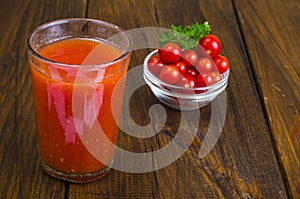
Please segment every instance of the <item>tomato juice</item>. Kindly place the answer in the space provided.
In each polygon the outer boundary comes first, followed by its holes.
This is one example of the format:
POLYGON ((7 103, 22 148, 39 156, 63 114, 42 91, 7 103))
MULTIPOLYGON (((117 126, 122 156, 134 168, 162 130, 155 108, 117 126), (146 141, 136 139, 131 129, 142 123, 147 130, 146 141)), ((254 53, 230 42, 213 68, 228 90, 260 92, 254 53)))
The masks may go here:
POLYGON ((122 84, 125 84, 125 78, 121 78, 126 72, 128 67, 130 54, 126 55, 129 58, 116 60, 123 54, 119 48, 110 43, 93 39, 72 38, 57 41, 38 48, 38 54, 48 60, 38 62, 30 60, 32 83, 34 94, 35 107, 37 123, 39 151, 42 159, 49 167, 61 172, 71 174, 82 174, 96 172, 106 168, 108 163, 113 160, 114 152, 114 148, 107 146, 99 134, 96 123, 99 123, 106 137, 115 145, 117 140, 118 130, 118 119, 114 119, 114 114, 117 118, 120 116, 124 87, 118 88, 118 99, 112 104, 112 94, 118 81, 124 81, 122 84), (101 162, 96 158, 101 156, 106 163, 101 162), (106 67, 92 67, 101 64, 106 67), (83 133, 86 139, 80 138, 83 133), (75 111, 80 112, 80 114, 75 115, 75 111))

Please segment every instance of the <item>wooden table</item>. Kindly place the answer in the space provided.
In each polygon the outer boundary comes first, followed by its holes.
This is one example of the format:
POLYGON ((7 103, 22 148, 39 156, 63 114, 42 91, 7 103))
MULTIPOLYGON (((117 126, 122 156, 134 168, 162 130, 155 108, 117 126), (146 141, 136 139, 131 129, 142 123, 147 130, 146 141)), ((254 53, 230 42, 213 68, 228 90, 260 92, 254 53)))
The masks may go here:
MULTIPOLYGON (((126 1, 96 0, 59 0, 53 1, 23 0, 2 0, 0 4, 0 115, 0 198, 159 198, 296 198, 300 198, 300 55, 299 23, 300 15, 299 1, 293 0, 214 0, 210 1, 200 0, 172 1, 156 0, 148 1, 130 0, 126 1), (211 104, 201 109, 201 119, 196 138, 189 148, 179 159, 167 166, 156 171, 144 173, 131 173, 114 170, 100 180, 85 184, 76 184, 56 179, 41 171, 37 148, 37 139, 30 76, 25 43, 26 38, 32 29, 45 22, 63 17, 84 17, 100 19, 121 26, 126 30, 144 27, 157 27, 170 28, 171 24, 189 25, 196 22, 209 21, 214 34, 218 35, 223 45, 222 53, 228 57, 231 63, 230 83, 226 89, 226 121, 220 137, 210 153, 203 158, 199 158, 198 152, 208 127, 211 113, 211 104)), ((157 149, 172 141, 180 121, 180 112, 165 107, 168 117, 166 124, 154 124, 158 132, 153 139, 132 139, 120 130, 119 144, 133 151, 157 149)), ((130 103, 133 120, 139 125, 145 125, 149 123, 148 111, 150 106, 159 102, 153 95, 148 87, 144 86, 135 93, 130 103)), ((130 67, 141 65, 149 49, 134 51, 130 67)))

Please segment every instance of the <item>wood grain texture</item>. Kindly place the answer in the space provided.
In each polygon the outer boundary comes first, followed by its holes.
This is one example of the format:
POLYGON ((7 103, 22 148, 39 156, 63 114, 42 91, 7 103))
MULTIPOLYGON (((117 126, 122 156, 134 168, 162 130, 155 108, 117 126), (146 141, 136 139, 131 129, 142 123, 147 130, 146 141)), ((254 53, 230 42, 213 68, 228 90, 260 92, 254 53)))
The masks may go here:
MULTIPOLYGON (((287 198, 287 195, 272 143, 270 132, 266 122, 253 79, 249 64, 238 27, 231 1, 218 1, 214 2, 200 1, 190 1, 189 4, 183 1, 132 1, 90 1, 89 6, 88 17, 109 21, 126 29, 151 26, 168 28, 173 24, 189 25, 196 22, 210 21, 214 33, 219 36, 224 46, 223 52, 232 61, 232 70, 229 85, 227 89, 227 110, 226 123, 218 143, 209 155, 202 159, 197 155, 207 131, 210 120, 211 106, 201 109, 201 120, 197 132, 197 137, 189 148, 179 159, 168 166, 151 173, 135 174, 113 171, 104 178, 98 182, 83 186, 71 184, 69 196, 73 198, 80 198, 87 195, 91 197, 95 195, 104 196, 108 198, 136 198, 141 196, 145 198, 274 198, 287 198), (181 12, 173 12, 179 8, 181 12), (102 181, 109 183, 113 182, 113 186, 102 181)), ((143 152, 164 147, 173 140, 180 124, 185 127, 187 135, 191 130, 192 118, 184 123, 180 123, 181 113, 165 107, 169 118, 163 124, 158 115, 152 119, 156 122, 150 121, 148 114, 149 106, 159 103, 147 87, 136 92, 131 103, 132 119, 141 126, 152 122, 153 129, 157 134, 151 139, 145 140, 129 138, 121 132, 119 144, 129 150, 137 152, 143 152)), ((131 68, 141 64, 149 50, 145 49, 133 53, 133 58, 131 62, 131 68)), ((134 128, 128 124, 130 128, 134 128)))
MULTIPOLYGON (((271 145, 266 143, 271 143, 270 133, 268 127, 264 118, 257 93, 252 81, 253 78, 249 70, 249 66, 240 34, 237 26, 231 1, 196 1, 192 3, 196 8, 189 12, 184 3, 176 6, 185 10, 181 24, 187 25, 200 20, 208 20, 212 26, 212 32, 219 36, 224 46, 223 52, 231 61, 232 68, 229 83, 227 90, 227 111, 225 127, 221 136, 214 150, 206 157, 200 160, 198 170, 206 173, 205 184, 211 184, 213 188, 213 193, 218 193, 214 196, 211 192, 211 198, 239 198, 245 197, 260 198, 283 198, 287 197, 275 156, 274 151, 271 145), (272 189, 267 188, 270 182, 278 182, 272 189)), ((199 197, 206 197, 210 198, 208 193, 203 189, 201 195, 200 183, 195 185, 189 192, 196 190, 200 192, 199 197)), ((208 109, 203 109, 203 121, 205 125, 209 122, 209 106, 208 109)), ((169 19, 164 21, 170 24, 173 19, 177 18, 175 12, 169 19)), ((166 12, 163 5, 158 13, 166 12)), ((200 127, 200 132, 204 133, 208 130, 200 127)), ((184 169, 187 165, 181 167, 184 169)), ((191 181, 197 182, 195 179, 191 181)))
POLYGON ((271 3, 268 1, 235 1, 236 7, 246 44, 248 52, 259 86, 261 97, 266 109, 269 123, 278 149, 280 160, 286 173, 293 198, 300 198, 300 143, 300 83, 300 59, 299 55, 300 49, 300 42, 299 35, 300 29, 298 24, 300 16, 299 7, 299 2, 295 1, 275 1, 271 3))
MULTIPOLYGON (((299 198, 300 180, 299 145, 300 141, 299 90, 300 59, 298 55, 300 42, 298 35, 300 31, 297 23, 299 18, 299 7, 296 1, 275 0, 271 2, 264 0, 257 1, 241 0, 217 0, 213 1, 197 0, 184 1, 180 0, 169 1, 159 0, 142 1, 138 0, 123 1, 97 0, 57 0, 53 1, 23 0, 0 1, 0 100, 0 198, 123 198, 267 198, 299 198), (63 17, 88 17, 110 22, 127 30, 142 27, 158 27, 169 28, 171 24, 189 25, 196 22, 209 21, 214 34, 218 35, 223 45, 222 53, 229 58, 231 65, 229 84, 226 90, 226 116, 225 125, 216 145, 206 157, 200 158, 198 154, 208 130, 211 119, 213 104, 192 112, 186 116, 161 104, 154 96, 147 85, 140 87, 129 100, 131 117, 135 123, 128 122, 128 118, 122 117, 122 123, 128 131, 135 131, 135 126, 149 125, 155 135, 150 138, 142 139, 127 135, 126 131, 120 130, 118 145, 128 151, 143 153, 162 149, 174 140, 180 127, 185 139, 177 140, 174 154, 187 146, 189 147, 176 161, 156 171, 155 167, 165 158, 151 156, 153 172, 139 173, 131 173, 113 170, 100 180, 84 184, 75 184, 56 179, 44 173, 39 166, 36 138, 36 131, 29 70, 26 52, 25 40, 32 29, 45 22, 63 17), (162 120, 163 114, 149 114, 150 107, 156 104, 162 105, 167 115, 166 123, 162 120), (190 145, 187 140, 194 137, 193 141, 190 145), (198 112, 201 116, 199 122, 197 116, 198 112)), ((145 57, 152 49, 141 49, 133 52, 130 69, 141 65, 145 57)), ((223 104, 219 96, 215 105, 220 109, 223 104)), ((121 161, 129 161, 124 157, 119 157, 121 161)), ((136 164, 145 166, 146 162, 139 162, 136 164)))
POLYGON ((0 113, 1 117, 0 128, 0 138, 1 142, 0 149, 0 198, 64 198, 66 194, 66 182, 61 181, 50 177, 43 173, 39 165, 36 137, 36 131, 29 70, 27 59, 25 41, 32 29, 45 22, 61 17, 66 17, 85 16, 85 1, 30 1, 26 0, 22 1, 13 0, 11 1, 1 1, 0 6, 1 19, 0 20, 1 27, 0 36, 0 73, 2 76, 0 82, 0 113))

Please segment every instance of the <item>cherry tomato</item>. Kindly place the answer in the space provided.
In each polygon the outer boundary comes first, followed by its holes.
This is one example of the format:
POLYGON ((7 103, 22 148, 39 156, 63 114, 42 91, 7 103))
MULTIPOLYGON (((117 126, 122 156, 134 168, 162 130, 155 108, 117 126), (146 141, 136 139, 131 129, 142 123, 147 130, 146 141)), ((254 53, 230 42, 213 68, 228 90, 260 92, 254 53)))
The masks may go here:
POLYGON ((212 61, 209 58, 205 57, 204 58, 200 58, 197 63, 196 65, 196 69, 201 73, 202 72, 208 72, 212 71, 213 65, 212 61))
POLYGON ((213 84, 213 78, 211 74, 212 73, 200 73, 197 77, 197 85, 200 87, 205 87, 213 84))
POLYGON ((212 73, 211 71, 212 80, 213 84, 218 82, 221 81, 222 77, 222 76, 219 72, 215 71, 213 71, 212 73))
POLYGON ((197 82, 196 78, 189 74, 185 74, 177 84, 179 86, 186 88, 195 88, 197 86, 197 82))
POLYGON ((177 61, 174 65, 176 66, 181 74, 185 74, 187 71, 187 67, 185 63, 181 61, 177 61))
POLYGON ((159 79, 164 82, 170 84, 174 84, 179 81, 180 77, 181 76, 182 76, 178 70, 174 65, 165 65, 162 69, 159 74, 159 79))
POLYGON ((203 87, 207 86, 206 82, 205 81, 203 76, 201 76, 205 73, 201 74, 200 73, 197 77, 197 86, 199 87, 203 87))
POLYGON ((228 59, 224 56, 219 55, 213 59, 216 66, 219 72, 222 74, 228 70, 230 66, 228 59))
POLYGON ((181 57, 181 53, 182 51, 178 44, 169 42, 171 43, 166 43, 163 47, 158 49, 158 53, 161 58, 163 62, 168 63, 173 63, 178 61, 181 57))
POLYGON ((191 49, 183 51, 182 55, 182 59, 184 63, 188 66, 195 66, 196 62, 197 64, 198 58, 198 54, 193 50, 189 50, 191 49))
POLYGON ((197 78, 197 75, 200 73, 195 69, 197 68, 192 67, 188 67, 187 70, 186 74, 190 74, 191 75, 195 78, 197 78))
POLYGON ((207 35, 201 39, 200 39, 199 43, 206 51, 209 55, 213 58, 220 54, 222 46, 221 47, 221 43, 218 37, 214 35, 210 34, 207 35))
POLYGON ((164 65, 160 59, 160 57, 161 56, 155 55, 151 57, 150 58, 148 61, 148 69, 151 73, 155 75, 159 74, 164 65))

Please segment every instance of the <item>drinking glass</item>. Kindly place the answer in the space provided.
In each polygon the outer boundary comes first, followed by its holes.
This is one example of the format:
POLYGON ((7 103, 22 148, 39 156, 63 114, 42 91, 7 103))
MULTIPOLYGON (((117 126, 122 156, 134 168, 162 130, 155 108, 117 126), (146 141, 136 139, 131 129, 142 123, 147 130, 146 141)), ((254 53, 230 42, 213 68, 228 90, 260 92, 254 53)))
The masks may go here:
POLYGON ((27 40, 27 47, 31 76, 38 137, 38 149, 43 170, 52 176, 73 182, 81 183, 95 180, 100 178, 108 172, 112 165, 118 133, 118 124, 121 110, 126 74, 130 60, 132 45, 129 35, 117 26, 100 20, 81 18, 69 18, 52 21, 37 27, 29 36, 27 40), (118 92, 117 99, 112 98, 114 92, 118 92))

